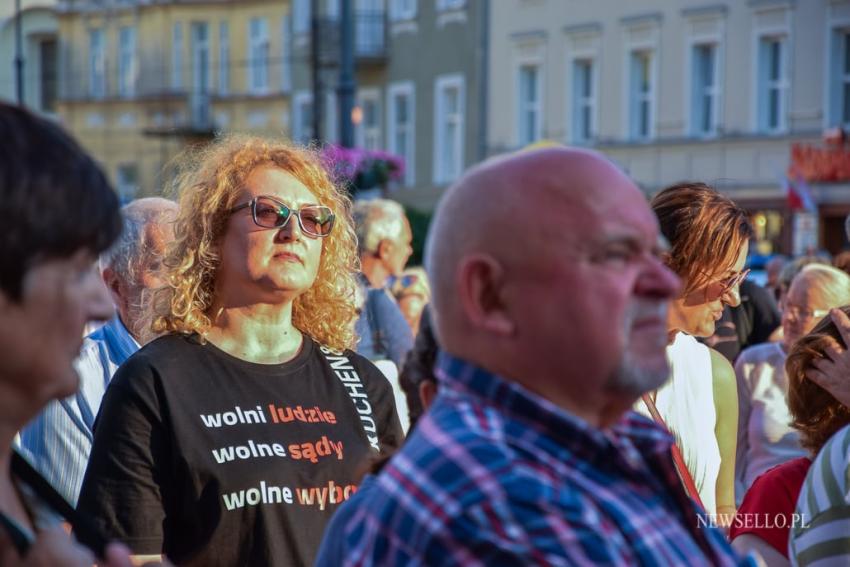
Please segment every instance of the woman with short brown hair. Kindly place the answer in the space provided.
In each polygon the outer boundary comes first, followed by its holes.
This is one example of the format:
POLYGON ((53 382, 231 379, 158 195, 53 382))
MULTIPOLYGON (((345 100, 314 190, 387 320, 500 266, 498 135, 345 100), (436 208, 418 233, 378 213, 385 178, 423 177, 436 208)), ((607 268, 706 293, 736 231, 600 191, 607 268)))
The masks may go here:
POLYGON ((709 514, 722 514, 730 519, 734 511, 734 466, 737 429, 737 400, 734 374, 729 363, 722 355, 698 342, 695 337, 710 337, 726 305, 738 305, 740 301, 738 286, 748 273, 744 269, 749 239, 753 234, 746 212, 729 199, 704 183, 693 182, 674 185, 663 190, 652 199, 651 205, 658 218, 662 234, 671 245, 664 262, 683 280, 682 293, 670 305, 667 322, 669 338, 667 353, 671 368, 671 379, 656 391, 644 396, 637 409, 662 421, 674 435, 685 466, 680 466, 680 475, 691 478, 699 499, 709 514))

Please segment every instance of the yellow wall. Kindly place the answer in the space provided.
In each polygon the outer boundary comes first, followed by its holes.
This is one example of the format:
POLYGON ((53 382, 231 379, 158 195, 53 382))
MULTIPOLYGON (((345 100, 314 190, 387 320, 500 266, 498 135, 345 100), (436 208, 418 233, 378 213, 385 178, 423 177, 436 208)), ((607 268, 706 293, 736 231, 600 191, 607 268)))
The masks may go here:
POLYGON ((117 182, 117 171, 122 164, 135 164, 138 174, 138 195, 158 195, 167 176, 163 169, 184 145, 198 139, 175 133, 187 131, 191 114, 189 90, 192 84, 190 35, 192 22, 207 22, 211 73, 211 114, 217 131, 243 131, 272 136, 288 135, 289 94, 282 91, 283 18, 290 11, 289 3, 279 0, 238 0, 240 1, 147 6, 99 11, 95 13, 60 13, 59 18, 59 36, 65 74, 59 77, 64 83, 57 111, 63 123, 101 163, 113 182, 117 182), (248 26, 252 17, 264 17, 268 20, 269 53, 269 90, 261 95, 249 93, 247 88, 248 26), (118 76, 119 28, 125 25, 136 26, 136 62, 138 73, 135 97, 125 98, 118 97, 118 76), (106 96, 100 100, 89 95, 89 29, 104 28, 106 48, 106 96), (225 95, 219 94, 219 24, 222 20, 229 23, 230 91, 225 95), (175 91, 171 83, 172 27, 175 22, 183 22, 182 88, 175 91))

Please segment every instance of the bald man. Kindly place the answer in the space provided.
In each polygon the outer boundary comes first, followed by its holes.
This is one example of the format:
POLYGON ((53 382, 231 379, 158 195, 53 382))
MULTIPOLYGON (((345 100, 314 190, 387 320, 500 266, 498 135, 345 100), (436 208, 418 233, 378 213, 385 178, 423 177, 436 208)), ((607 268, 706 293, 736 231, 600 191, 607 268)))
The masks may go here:
POLYGON ((432 282, 436 334, 443 351, 438 361, 439 394, 407 442, 382 472, 368 501, 359 504, 346 525, 343 552, 334 565, 670 565, 736 565, 740 562, 719 531, 699 522, 698 511, 681 486, 670 457, 671 437, 650 421, 629 411, 638 396, 663 384, 669 373, 665 355, 667 303, 677 294, 681 283, 662 263, 657 221, 638 188, 600 154, 563 148, 549 148, 494 159, 470 171, 443 197, 434 219, 426 251, 426 264, 432 282))
POLYGON ((158 271, 167 243, 174 239, 173 224, 177 214, 177 205, 173 201, 156 197, 134 200, 122 208, 123 230, 117 242, 100 257, 101 277, 110 291, 117 313, 113 319, 86 337, 75 365, 81 384, 76 396, 52 402, 21 433, 20 447, 36 467, 69 502, 76 504, 91 449, 93 437, 92 429, 105 389, 118 367, 142 346, 154 338, 150 325, 148 292, 164 284, 158 271))

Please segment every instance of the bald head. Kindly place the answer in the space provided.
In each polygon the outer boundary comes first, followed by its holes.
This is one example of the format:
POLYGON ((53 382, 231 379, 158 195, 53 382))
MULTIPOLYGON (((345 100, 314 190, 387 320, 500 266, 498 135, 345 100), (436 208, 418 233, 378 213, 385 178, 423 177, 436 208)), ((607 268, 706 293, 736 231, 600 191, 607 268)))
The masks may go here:
POLYGON ((594 424, 611 423, 643 393, 658 387, 668 377, 666 307, 679 290, 679 279, 662 264, 658 222, 642 193, 619 169, 597 153, 564 148, 546 148, 492 160, 469 172, 449 191, 438 207, 429 236, 425 259, 433 287, 434 326, 442 350, 521 385, 594 424))
POLYGON ((625 199, 645 204, 645 199, 635 185, 613 164, 602 155, 592 151, 557 147, 522 152, 494 158, 472 169, 447 191, 439 205, 430 228, 426 250, 426 265, 433 287, 432 301, 438 318, 456 328, 464 323, 458 321, 457 286, 458 266, 470 255, 482 254, 495 258, 506 270, 524 269, 529 262, 546 261, 541 246, 565 237, 580 239, 585 225, 610 212, 612 202, 625 199))

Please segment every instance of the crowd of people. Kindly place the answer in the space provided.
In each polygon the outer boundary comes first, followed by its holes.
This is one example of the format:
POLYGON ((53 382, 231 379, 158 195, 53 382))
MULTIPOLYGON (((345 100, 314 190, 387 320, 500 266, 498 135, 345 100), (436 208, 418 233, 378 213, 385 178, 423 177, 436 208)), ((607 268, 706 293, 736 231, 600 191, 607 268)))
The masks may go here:
POLYGON ((0 104, 0 499, 0 565, 223 565, 826 565, 850 562, 850 281, 843 257, 776 258, 769 266, 764 288, 747 279, 748 246, 754 235, 745 210, 704 182, 684 182, 660 190, 650 201, 616 165, 597 152, 553 146, 496 157, 471 168, 444 193, 429 227, 423 266, 410 266, 412 231, 402 205, 388 199, 351 200, 312 149, 278 139, 229 134, 182 154, 170 192, 176 199, 142 198, 121 206, 99 166, 58 126, 15 106, 0 104))

